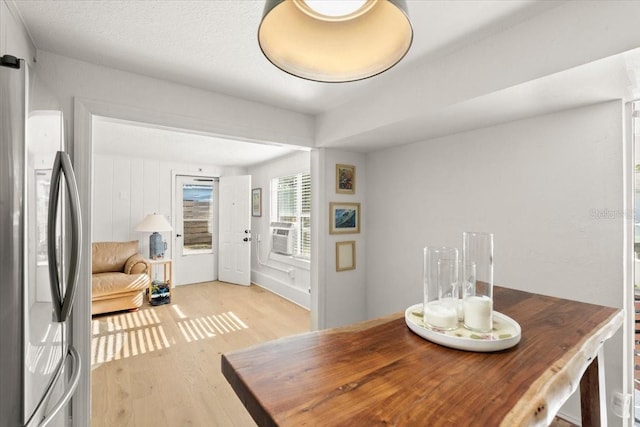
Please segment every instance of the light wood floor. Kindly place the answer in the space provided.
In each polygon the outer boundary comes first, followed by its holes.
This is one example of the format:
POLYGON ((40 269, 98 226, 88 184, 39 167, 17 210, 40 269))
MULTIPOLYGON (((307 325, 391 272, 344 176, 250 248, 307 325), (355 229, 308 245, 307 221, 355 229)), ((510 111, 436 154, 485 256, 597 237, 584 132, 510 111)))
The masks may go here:
MULTIPOLYGON (((215 282, 177 287, 174 291, 171 304, 153 307, 146 303, 140 311, 94 317, 92 321, 93 338, 92 361, 92 427, 139 427, 226 426, 247 427, 256 425, 220 372, 220 354, 284 336, 308 331, 310 322, 309 312, 257 286, 244 287, 215 282)), ((556 419, 552 427, 570 427, 570 423, 556 419)))
POLYGON ((284 336, 308 331, 310 323, 309 312, 257 286, 244 287, 215 282, 207 283, 177 287, 174 291, 171 304, 153 307, 146 303, 140 311, 95 317, 92 321, 93 336, 92 375, 92 427, 228 426, 256 426, 220 372, 220 354, 284 336))

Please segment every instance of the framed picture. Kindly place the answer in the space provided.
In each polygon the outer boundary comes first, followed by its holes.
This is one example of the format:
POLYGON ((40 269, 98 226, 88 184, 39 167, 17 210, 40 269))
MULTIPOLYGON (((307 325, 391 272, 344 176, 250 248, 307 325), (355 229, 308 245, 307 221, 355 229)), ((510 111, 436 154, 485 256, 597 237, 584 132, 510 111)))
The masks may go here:
POLYGON ((261 209, 262 189, 260 188, 254 188, 256 189, 252 189, 252 216, 255 217, 261 217, 261 209))
POLYGON ((330 202, 330 234, 339 234, 360 233, 360 203, 350 203, 330 202))
POLYGON ((346 194, 355 194, 355 166, 350 165, 336 164, 336 192, 346 194))
POLYGON ((355 241, 343 241, 341 242, 336 242, 336 271, 341 271, 352 270, 356 268, 356 260, 355 245, 355 241))

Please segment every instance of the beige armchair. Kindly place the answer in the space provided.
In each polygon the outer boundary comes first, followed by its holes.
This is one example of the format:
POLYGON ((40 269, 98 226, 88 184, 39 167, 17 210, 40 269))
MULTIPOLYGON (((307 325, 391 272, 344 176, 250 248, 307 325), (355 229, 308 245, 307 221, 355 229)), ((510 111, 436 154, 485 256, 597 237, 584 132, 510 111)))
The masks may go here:
POLYGON ((116 311, 136 309, 142 306, 145 293, 150 283, 150 263, 138 253, 138 240, 127 242, 97 242, 92 244, 92 315, 116 311))

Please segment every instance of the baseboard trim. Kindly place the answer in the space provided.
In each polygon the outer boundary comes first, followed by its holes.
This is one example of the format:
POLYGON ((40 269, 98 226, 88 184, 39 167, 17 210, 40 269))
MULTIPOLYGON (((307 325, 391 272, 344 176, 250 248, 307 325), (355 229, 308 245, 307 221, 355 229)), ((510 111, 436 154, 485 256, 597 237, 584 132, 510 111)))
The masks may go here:
POLYGON ((310 296, 309 292, 278 280, 266 274, 253 271, 252 274, 252 283, 277 295, 307 310, 310 310, 310 296))

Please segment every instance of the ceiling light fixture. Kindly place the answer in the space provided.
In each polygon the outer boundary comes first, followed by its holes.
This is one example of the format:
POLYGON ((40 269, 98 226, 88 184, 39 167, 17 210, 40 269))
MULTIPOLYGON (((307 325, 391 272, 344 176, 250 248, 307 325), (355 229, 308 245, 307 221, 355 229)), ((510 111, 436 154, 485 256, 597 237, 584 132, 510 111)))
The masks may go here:
POLYGON ((413 34, 405 0, 267 0, 258 33, 259 45, 267 59, 283 71, 305 79, 323 82, 346 82, 364 79, 384 72, 399 62, 405 55, 411 46, 413 34))

